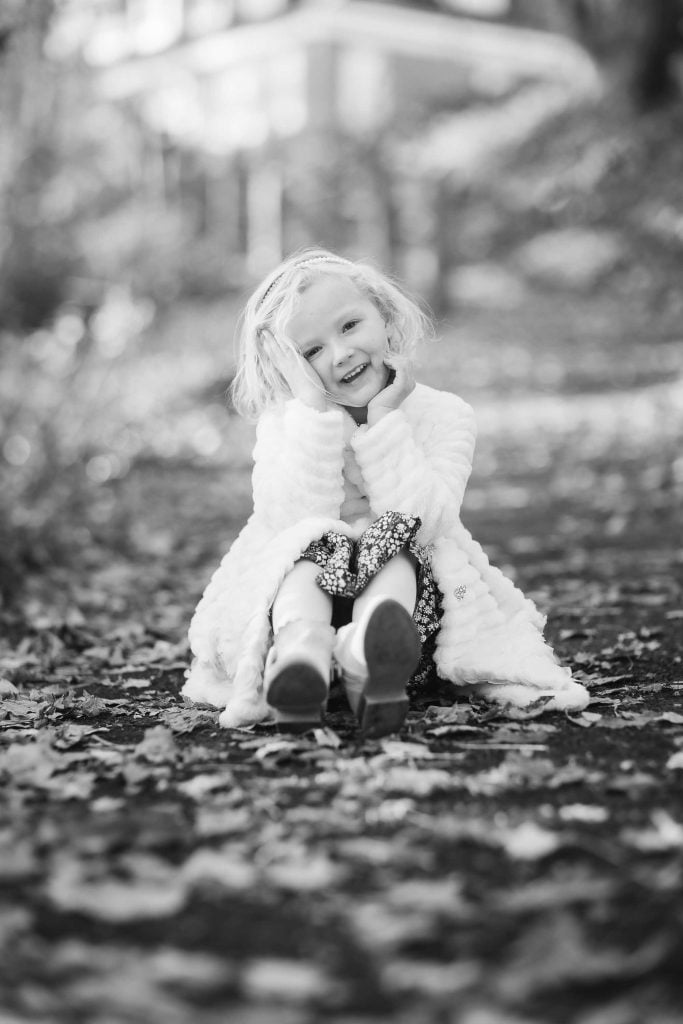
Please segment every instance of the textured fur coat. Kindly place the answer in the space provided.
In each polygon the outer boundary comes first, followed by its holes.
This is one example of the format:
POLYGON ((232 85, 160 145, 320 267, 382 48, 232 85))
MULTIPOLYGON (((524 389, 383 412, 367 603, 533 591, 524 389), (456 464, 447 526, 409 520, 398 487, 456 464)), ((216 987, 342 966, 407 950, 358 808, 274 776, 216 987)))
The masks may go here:
MULTIPOLYGON (((581 709, 588 703, 588 694, 559 663, 543 638, 544 616, 489 560, 460 520, 460 507, 471 468, 475 439, 475 423, 471 406, 453 394, 418 385, 400 406, 371 427, 361 425, 351 433, 350 442, 374 516, 390 510, 420 517, 422 525, 415 539, 429 550, 434 578, 442 596, 443 613, 434 658, 438 676, 488 699, 523 706, 543 695, 553 695, 548 707, 581 709)), ((338 408, 321 413, 293 399, 262 416, 257 428, 253 475, 254 511, 212 577, 192 619, 189 634, 194 658, 183 693, 194 701, 225 707, 219 722, 229 728, 270 717, 262 686, 264 662, 271 640, 269 610, 282 579, 311 541, 331 530, 353 535, 353 529, 338 519, 344 495, 343 472, 344 437, 349 435, 349 414, 338 408)))

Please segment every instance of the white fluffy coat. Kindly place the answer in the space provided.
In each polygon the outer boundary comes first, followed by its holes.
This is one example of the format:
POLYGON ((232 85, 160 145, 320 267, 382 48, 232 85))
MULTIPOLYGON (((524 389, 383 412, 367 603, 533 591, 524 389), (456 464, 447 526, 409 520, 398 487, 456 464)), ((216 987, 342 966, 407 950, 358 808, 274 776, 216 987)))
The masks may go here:
MULTIPOLYGON (((588 694, 559 663, 543 638, 544 616, 489 560, 460 520, 460 508, 472 464, 476 430, 473 411, 466 402, 454 395, 419 384, 403 403, 372 426, 359 426, 349 439, 375 517, 389 510, 421 517, 417 540, 429 550, 434 577, 442 596, 443 614, 434 657, 437 675, 491 700, 523 706, 543 695, 551 695, 549 707, 579 709, 588 703, 588 694)), ((254 511, 211 579, 191 621, 190 640, 194 658, 183 693, 194 701, 226 707, 219 720, 224 727, 240 726, 270 717, 262 686, 264 662, 271 640, 269 611, 281 581, 311 541, 331 530, 353 535, 353 529, 339 519, 344 494, 343 457, 346 411, 336 408, 321 413, 294 399, 263 415, 258 425, 253 474, 254 511)))

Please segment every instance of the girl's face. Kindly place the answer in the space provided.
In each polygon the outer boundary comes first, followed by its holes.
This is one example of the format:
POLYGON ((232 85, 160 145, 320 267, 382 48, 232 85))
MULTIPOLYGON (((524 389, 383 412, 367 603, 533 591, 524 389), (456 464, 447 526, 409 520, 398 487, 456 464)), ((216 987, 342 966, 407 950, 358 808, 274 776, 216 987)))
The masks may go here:
POLYGON ((304 358, 313 368, 333 401, 345 407, 364 408, 387 385, 389 372, 384 360, 387 350, 387 326, 374 303, 362 293, 352 281, 341 275, 324 274, 315 279, 301 295, 296 311, 287 326, 287 332, 304 358))

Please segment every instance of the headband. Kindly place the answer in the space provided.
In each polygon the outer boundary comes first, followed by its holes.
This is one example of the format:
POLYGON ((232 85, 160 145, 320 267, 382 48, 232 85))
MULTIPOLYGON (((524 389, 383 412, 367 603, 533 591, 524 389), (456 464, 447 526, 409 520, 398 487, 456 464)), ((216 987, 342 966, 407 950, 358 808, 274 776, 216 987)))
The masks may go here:
MULTIPOLYGON (((336 263, 351 266, 355 266, 352 262, 342 257, 332 256, 314 256, 296 263, 285 269, 291 269, 295 270, 319 263, 336 263)), ((274 278, 256 304, 256 309, 260 308, 271 291, 274 287, 282 278, 287 270, 283 270, 274 278)))

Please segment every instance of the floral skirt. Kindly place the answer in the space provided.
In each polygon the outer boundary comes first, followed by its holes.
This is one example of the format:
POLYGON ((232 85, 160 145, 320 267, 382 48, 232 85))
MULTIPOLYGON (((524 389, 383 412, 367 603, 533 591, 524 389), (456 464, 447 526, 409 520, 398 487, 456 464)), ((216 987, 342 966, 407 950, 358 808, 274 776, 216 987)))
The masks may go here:
POLYGON ((389 511, 384 513, 355 540, 337 532, 329 532, 310 544, 301 556, 318 565, 321 570, 317 577, 317 583, 324 591, 340 601, 341 606, 350 605, 385 564, 402 550, 406 550, 415 558, 417 565, 417 597, 413 618, 423 646, 422 658, 412 678, 413 685, 423 682, 433 668, 432 655, 442 613, 439 591, 434 581, 428 550, 414 539, 422 523, 419 518, 396 512, 389 511))

